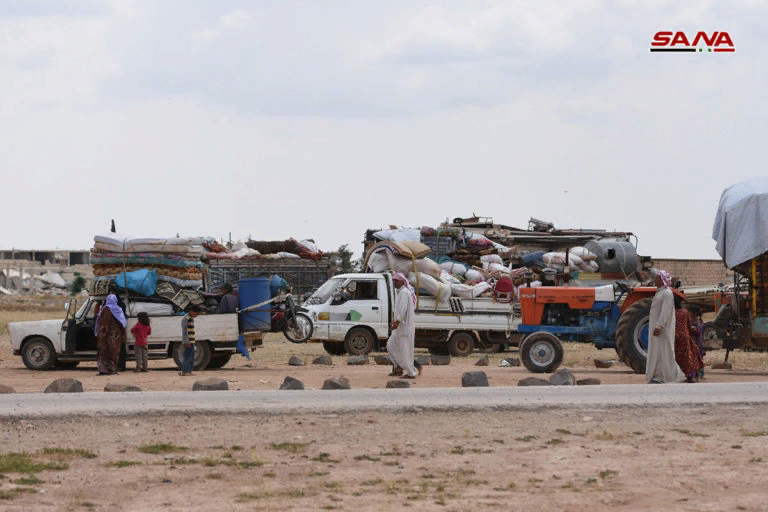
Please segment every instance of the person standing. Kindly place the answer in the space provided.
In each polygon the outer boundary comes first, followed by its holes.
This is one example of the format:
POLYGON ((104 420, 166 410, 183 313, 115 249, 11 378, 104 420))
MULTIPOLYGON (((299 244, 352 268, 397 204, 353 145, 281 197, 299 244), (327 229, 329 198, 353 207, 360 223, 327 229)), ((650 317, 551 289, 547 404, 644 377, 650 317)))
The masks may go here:
POLYGON ((391 375, 398 375, 398 368, 403 371, 402 378, 412 379, 417 376, 418 372, 414 365, 415 325, 415 294, 404 275, 398 272, 393 275, 393 283, 396 290, 394 318, 392 326, 392 332, 387 342, 387 351, 395 369, 391 375))
POLYGON ((181 371, 179 375, 184 376, 192 375, 194 365, 196 336, 195 331, 195 319, 199 314, 201 310, 200 305, 192 305, 187 315, 182 318, 182 344, 183 348, 181 366, 181 371))
POLYGON ((646 382, 651 383, 660 383, 681 382, 685 380, 685 376, 678 365, 675 358, 675 330, 676 322, 674 304, 674 294, 669 287, 672 280, 671 276, 667 271, 659 270, 654 274, 654 283, 657 288, 651 307, 649 323, 648 353, 646 367, 646 382))
POLYGON ((237 297, 233 292, 233 288, 231 284, 225 283, 221 288, 223 295, 219 303, 217 314, 236 313, 239 302, 237 297))
POLYGON ((685 375, 687 382, 693 383, 697 377, 704 364, 699 348, 692 336, 693 326, 691 313, 688 310, 682 307, 682 299, 676 295, 674 297, 676 323, 675 330, 675 358, 678 365, 685 375))
POLYGON ((133 373, 143 372, 147 372, 148 360, 148 343, 147 339, 151 332, 151 328, 149 315, 145 312, 141 312, 137 315, 138 321, 130 331, 135 336, 134 350, 136 363, 136 367, 133 373))
POLYGON ((113 293, 107 297, 105 306, 101 308, 95 323, 95 333, 97 337, 99 375, 110 375, 117 374, 121 346, 124 344, 126 336, 125 330, 126 320, 122 309, 118 306, 117 298, 113 293))
MULTIPOLYGON (((687 307, 693 319, 691 335, 695 341, 702 359, 702 364, 706 351, 703 345, 703 329, 704 323, 700 306, 693 304, 689 304, 687 307)), ((706 380, 704 376, 704 368, 702 366, 697 375, 698 380, 706 380)))

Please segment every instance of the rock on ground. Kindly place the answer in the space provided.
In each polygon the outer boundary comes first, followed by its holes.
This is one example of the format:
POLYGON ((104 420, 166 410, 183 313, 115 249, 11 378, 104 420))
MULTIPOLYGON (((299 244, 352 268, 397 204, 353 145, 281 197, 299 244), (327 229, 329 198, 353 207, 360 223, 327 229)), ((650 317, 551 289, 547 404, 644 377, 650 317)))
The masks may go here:
POLYGON ((558 370, 549 377, 549 381, 551 385, 555 386, 570 385, 576 385, 576 378, 570 370, 564 368, 558 370))
POLYGON ((416 359, 417 362, 423 366, 427 365, 431 365, 433 360, 433 356, 429 355, 421 355, 423 356, 418 356, 416 359))
POLYGON ((541 378, 535 377, 528 377, 518 381, 518 386, 549 386, 551 385, 549 381, 541 378))
POLYGON ((13 387, 5 385, 0 384, 0 394, 12 394, 16 393, 16 391, 13 387))
POLYGON ((66 393, 83 392, 83 387, 81 382, 74 379, 66 378, 64 379, 56 379, 45 389, 44 393, 66 393))
POLYGON ((303 366, 306 364, 305 363, 300 357, 296 356, 291 356, 289 359, 288 364, 292 366, 303 366))
POLYGON ((517 367, 521 366, 521 362, 519 358, 507 358, 502 361, 506 362, 508 366, 512 366, 517 367))
POLYGON ((711 368, 713 369, 720 370, 732 370, 732 364, 728 362, 718 362, 720 363, 716 363, 712 364, 711 368))
POLYGON ((120 383, 116 383, 108 382, 104 389, 105 392, 138 392, 142 391, 138 386, 120 383))
POLYGON ((577 380, 576 385, 582 386, 583 385, 599 385, 601 384, 601 380, 596 378, 583 378, 585 379, 581 379, 577 380))
POLYGON ((462 387, 488 387, 489 385, 488 379, 486 373, 481 371, 475 371, 473 372, 465 372, 462 376, 462 387))
POLYGON ((596 359, 594 359, 594 364, 596 368, 606 369, 612 367, 614 363, 610 360, 596 359))
POLYGON ((347 362, 348 365, 366 365, 370 362, 368 356, 362 355, 358 355, 360 356, 353 356, 348 359, 347 362))
POLYGON ((383 365, 387 366, 392 364, 390 359, 389 356, 383 356, 379 355, 381 356, 376 356, 374 357, 374 361, 376 365, 383 365))
POLYGON ((486 354, 478 359, 475 364, 475 366, 489 366, 489 356, 486 354))
POLYGON ((279 388, 279 390, 304 390, 305 388, 303 382, 299 380, 289 376, 287 376, 279 388))
POLYGON ((440 355, 432 355, 431 358, 431 364, 434 365, 450 365, 451 358, 450 356, 440 355))
POLYGON ((227 381, 219 378, 212 377, 205 379, 197 380, 193 386, 193 391, 207 391, 228 390, 229 388, 227 381))
POLYGON ((312 362, 312 364, 317 365, 332 365, 332 359, 329 355, 325 355, 315 358, 312 362))
POLYGON ((407 381, 397 379, 399 380, 391 380, 387 382, 386 387, 387 388, 391 389, 410 388, 410 383, 407 381))
POLYGON ((336 390, 351 389, 350 381, 346 377, 342 376, 341 377, 335 378, 326 379, 322 387, 323 390, 336 390))

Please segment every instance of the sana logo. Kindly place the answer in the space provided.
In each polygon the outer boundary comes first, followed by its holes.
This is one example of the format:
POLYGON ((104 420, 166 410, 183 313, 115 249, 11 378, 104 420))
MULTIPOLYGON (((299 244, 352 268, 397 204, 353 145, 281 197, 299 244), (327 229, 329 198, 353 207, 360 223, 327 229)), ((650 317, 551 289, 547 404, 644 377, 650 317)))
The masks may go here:
POLYGON ((681 31, 674 32, 670 31, 660 31, 655 34, 651 43, 650 52, 704 52, 706 47, 706 52, 735 52, 735 46, 728 32, 722 31, 716 31, 709 34, 701 30, 692 37, 687 36, 685 32, 681 31))

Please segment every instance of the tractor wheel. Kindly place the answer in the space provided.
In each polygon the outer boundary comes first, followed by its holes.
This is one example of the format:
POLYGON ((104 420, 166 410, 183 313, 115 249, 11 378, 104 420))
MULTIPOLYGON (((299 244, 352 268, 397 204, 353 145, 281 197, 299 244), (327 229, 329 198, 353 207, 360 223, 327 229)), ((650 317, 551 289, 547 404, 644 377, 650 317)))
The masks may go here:
POLYGON ((470 355, 473 353, 475 342, 474 336, 468 332, 455 332, 448 341, 447 349, 450 354, 455 357, 465 357, 470 355))
POLYGON ((537 332, 531 334, 524 339, 520 346, 519 351, 520 357, 525 367, 532 373, 551 373, 561 365, 564 354, 564 350, 562 344, 558 338, 552 334, 547 332, 537 332))
POLYGON ((342 355, 346 354, 346 350, 343 342, 337 342, 323 341, 322 343, 325 351, 332 355, 342 355))
POLYGON ((617 348, 617 354, 623 363, 632 368, 636 373, 641 374, 645 373, 646 366, 649 334, 649 320, 652 298, 647 298, 638 301, 631 305, 621 316, 616 329, 615 336, 617 348))

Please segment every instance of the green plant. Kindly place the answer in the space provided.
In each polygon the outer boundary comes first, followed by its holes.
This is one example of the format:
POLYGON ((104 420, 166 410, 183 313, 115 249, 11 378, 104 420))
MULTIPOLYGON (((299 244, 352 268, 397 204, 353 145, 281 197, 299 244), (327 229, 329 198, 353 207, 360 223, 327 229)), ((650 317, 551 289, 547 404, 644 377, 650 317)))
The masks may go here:
POLYGON ((43 463, 37 462, 24 453, 8 453, 0 455, 0 473, 19 473, 32 474, 47 470, 65 470, 69 469, 69 464, 62 462, 51 462, 43 463))
POLYGON ((139 461, 121 460, 110 462, 106 464, 107 467, 122 468, 139 465, 142 465, 142 462, 139 461))
POLYGON ((98 457, 97 454, 88 450, 80 449, 56 448, 43 448, 43 454, 48 455, 56 455, 72 457, 80 457, 88 459, 93 459, 98 457))
POLYGON ((599 475, 601 479, 605 479, 612 478, 618 475, 618 472, 614 470, 610 469, 607 469, 600 472, 599 475))
POLYGON ((281 450, 286 451, 292 453, 302 453, 306 451, 309 443, 299 443, 285 442, 283 443, 270 443, 270 448, 274 450, 281 450))
POLYGON ((184 452, 188 451, 188 448, 174 445, 169 443, 157 443, 155 444, 146 444, 139 447, 138 450, 140 453, 151 454, 168 454, 178 452, 184 452))

